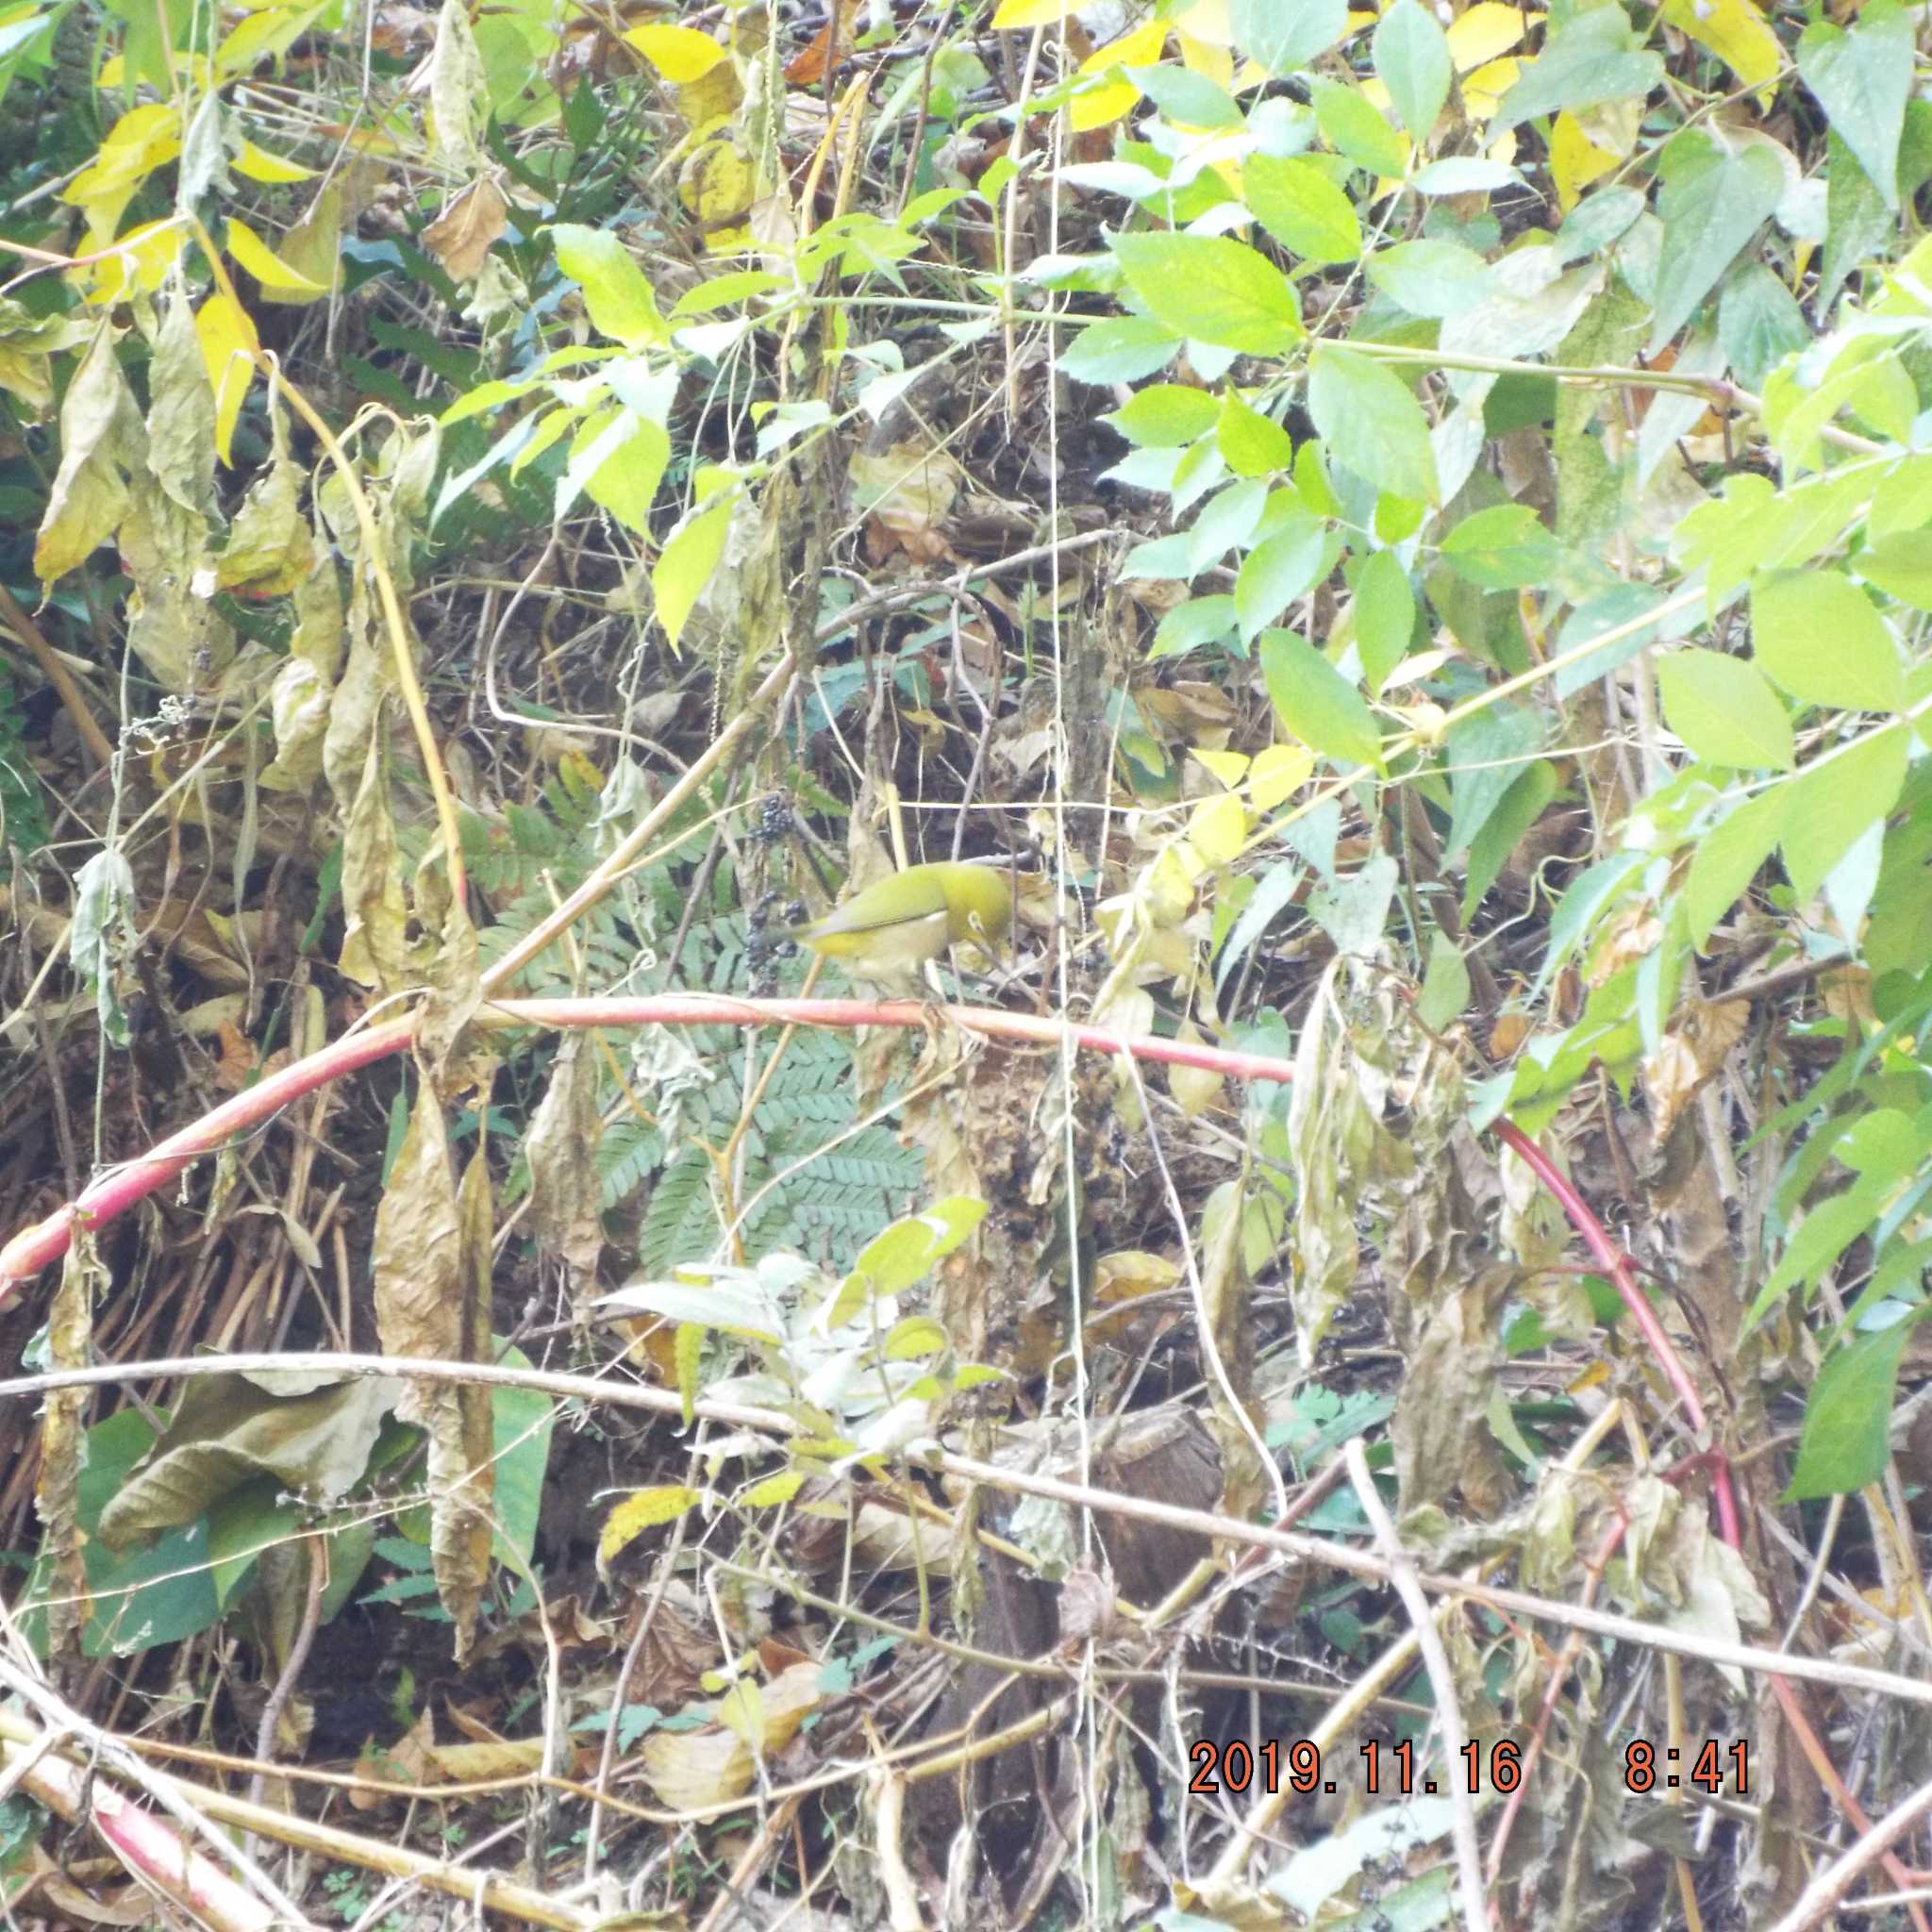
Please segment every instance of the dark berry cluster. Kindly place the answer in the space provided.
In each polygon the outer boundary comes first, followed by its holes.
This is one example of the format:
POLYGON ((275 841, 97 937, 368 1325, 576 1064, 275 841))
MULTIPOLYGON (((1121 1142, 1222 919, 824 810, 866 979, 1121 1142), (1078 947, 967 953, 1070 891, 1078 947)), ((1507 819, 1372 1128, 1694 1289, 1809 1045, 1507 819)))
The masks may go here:
POLYGON ((781 842, 796 829, 796 821, 789 799, 781 792, 767 793, 760 803, 752 835, 759 842, 774 844, 781 842))

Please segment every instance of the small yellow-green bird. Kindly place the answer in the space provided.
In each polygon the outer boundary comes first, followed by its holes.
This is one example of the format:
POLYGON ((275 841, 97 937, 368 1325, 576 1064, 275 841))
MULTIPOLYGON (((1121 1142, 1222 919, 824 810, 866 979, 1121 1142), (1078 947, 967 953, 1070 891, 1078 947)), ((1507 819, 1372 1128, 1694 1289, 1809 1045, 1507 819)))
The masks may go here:
POLYGON ((785 936, 838 961, 854 977, 901 988, 915 983, 919 967, 955 944, 975 943, 990 956, 1009 929, 1012 916, 1012 891, 1005 871, 970 863, 943 862, 917 865, 876 881, 821 920, 787 928, 785 936))

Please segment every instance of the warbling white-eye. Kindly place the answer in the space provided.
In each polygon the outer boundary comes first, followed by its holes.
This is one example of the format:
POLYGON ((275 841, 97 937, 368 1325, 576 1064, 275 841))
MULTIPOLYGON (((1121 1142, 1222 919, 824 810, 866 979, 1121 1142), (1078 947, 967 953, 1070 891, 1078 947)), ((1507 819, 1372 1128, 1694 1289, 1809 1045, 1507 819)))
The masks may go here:
POLYGON ((974 942, 990 955, 1010 927, 1012 892, 1006 872, 987 865, 942 862, 917 865, 877 880, 821 920, 788 928, 785 936, 840 962, 851 975, 889 986, 907 986, 915 980, 918 968, 954 945, 974 942))

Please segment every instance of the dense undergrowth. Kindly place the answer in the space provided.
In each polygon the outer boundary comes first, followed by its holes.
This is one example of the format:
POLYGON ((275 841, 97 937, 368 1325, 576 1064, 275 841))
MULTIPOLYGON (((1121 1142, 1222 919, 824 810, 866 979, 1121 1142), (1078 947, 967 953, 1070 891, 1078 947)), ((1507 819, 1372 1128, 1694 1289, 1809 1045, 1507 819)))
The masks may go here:
POLYGON ((0 1344, 5 1350, 0 1888, 19 1923, 598 1923, 1578 1927, 1924 1925, 1932 1866, 1925 1332, 1932 1038, 1932 111, 1923 8, 1253 0, 616 9, 279 0, 233 9, 22 0, 0 14, 0 1344), (785 943, 784 927, 891 864, 962 858, 1006 869, 1018 914, 994 972, 935 971, 932 1008, 880 1013, 785 943))

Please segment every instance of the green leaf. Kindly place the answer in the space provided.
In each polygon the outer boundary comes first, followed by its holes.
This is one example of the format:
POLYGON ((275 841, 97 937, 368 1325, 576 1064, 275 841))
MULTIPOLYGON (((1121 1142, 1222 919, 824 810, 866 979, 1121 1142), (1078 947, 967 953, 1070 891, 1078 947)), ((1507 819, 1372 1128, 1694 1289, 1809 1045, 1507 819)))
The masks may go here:
POLYGON ((1407 159, 1400 137, 1381 113, 1357 88, 1336 80, 1317 79, 1309 83, 1318 126, 1332 147, 1353 163, 1379 176, 1401 178, 1407 159))
POLYGON ((1665 147, 1657 166, 1662 184, 1657 204, 1664 226, 1657 274, 1650 354, 1661 349, 1692 314, 1784 196, 1784 172, 1774 153, 1757 141, 1734 150, 1697 129, 1678 136, 1665 147))
POLYGON ((1216 443, 1230 471, 1238 476, 1253 478, 1291 469, 1294 458, 1292 437, 1277 423, 1255 409, 1231 387, 1224 397, 1216 427, 1216 443))
POLYGON ((924 1213, 904 1218, 883 1230, 866 1244, 823 1316, 825 1328, 836 1331, 875 1296, 897 1295, 921 1279, 929 1270, 969 1238, 988 1211, 985 1203, 970 1196, 953 1195, 941 1200, 924 1213))
POLYGON ((1901 1356, 1919 1321, 1929 1311, 1919 1309, 1875 1332, 1857 1334, 1828 1357, 1814 1380, 1807 1402, 1793 1474, 1781 1502, 1788 1503, 1855 1492, 1881 1478, 1890 1459, 1890 1432, 1901 1356))
POLYGON ((1439 930, 1433 936, 1424 984, 1416 1003, 1416 1012, 1426 1026, 1439 1033, 1466 1008, 1470 997, 1471 978, 1460 949, 1447 935, 1439 930))
POLYGON ((1347 29, 1347 0, 1228 0, 1227 15, 1236 46, 1276 78, 1287 78, 1339 41, 1347 29))
POLYGON ((1219 594, 1191 599, 1167 611, 1158 625, 1149 656, 1154 658, 1182 655, 1191 650, 1233 636, 1236 623, 1235 601, 1231 595, 1219 594))
MULTIPOLYGON (((1872 500, 1867 528, 1868 539, 1875 547, 1893 535, 1919 530, 1932 521, 1932 454, 1903 458, 1881 477, 1872 500)), ((1858 568, 1862 558, 1853 558, 1854 568, 1858 568)), ((1907 599, 1917 604, 1917 597, 1907 599)))
POLYGON ((1152 317, 1122 316, 1098 322, 1082 328, 1058 357, 1058 368, 1072 379, 1093 386, 1137 381, 1167 366, 1181 348, 1181 339, 1152 317))
POLYGON ((1813 1289, 1826 1268, 1876 1220, 1882 1205, 1882 1191, 1862 1179, 1845 1191, 1829 1197, 1808 1210, 1746 1313, 1744 1327, 1747 1333, 1779 1299, 1796 1285, 1813 1289))
POLYGON ((1884 247, 1896 231, 1896 220, 1854 152, 1836 130, 1827 130, 1825 162, 1825 241, 1820 265, 1815 311, 1824 319, 1841 286, 1884 247))
POLYGON ((1426 139, 1446 101, 1453 73, 1453 64, 1443 29, 1416 0, 1395 0, 1377 24, 1371 42, 1375 72, 1383 81, 1409 134, 1420 143, 1426 139))
POLYGON ((1214 396, 1199 389, 1178 384, 1152 384, 1135 392, 1121 408, 1101 417, 1130 442, 1141 447, 1175 447, 1191 442, 1213 427, 1220 413, 1214 396))
POLYGON ((1444 157, 1426 165, 1411 176, 1409 185, 1417 193, 1435 197, 1491 192, 1511 186, 1526 186, 1522 172, 1506 162, 1472 156, 1444 157))
POLYGON ((1557 260, 1565 265, 1584 258, 1612 244, 1629 229, 1645 209, 1645 195, 1632 188, 1606 188, 1585 197, 1565 219, 1555 242, 1557 260))
MULTIPOLYGON (((219 1605, 205 1541, 197 1528, 168 1530, 149 1546, 111 1552, 93 1533, 103 1511, 155 1440, 155 1430, 138 1410, 125 1409, 86 1430, 84 1461, 76 1482, 76 1517, 83 1532, 82 1556, 92 1601, 82 1642, 83 1654, 92 1657, 132 1654, 195 1634, 217 1621, 219 1605)), ((28 1636, 44 1643, 44 1603, 57 1582, 50 1553, 43 1545, 15 1614, 27 1620, 28 1636)))
POLYGON ((1803 702, 1861 710, 1893 710, 1904 704, 1904 675, 1892 632, 1864 592, 1840 571, 1811 569, 1758 577, 1752 592, 1753 641, 1757 659, 1788 693, 1803 702))
POLYGON ((1270 924, 1291 903, 1303 878, 1303 869, 1291 860, 1277 860, 1259 880, 1222 945, 1217 971, 1217 988, 1221 987, 1270 924))
POLYGON ((1803 312, 1778 275, 1761 261, 1746 260, 1727 278, 1720 298, 1718 334, 1725 360, 1745 386, 1757 389, 1767 372, 1790 353, 1805 348, 1812 336, 1803 312))
POLYGON ((1472 841, 1466 869, 1462 913, 1465 923, 1472 917, 1520 840, 1542 813, 1559 790, 1556 767, 1547 760, 1539 760, 1520 772, 1472 841))
POLYGON ((1710 932, 1745 892, 1779 841, 1789 800, 1789 788, 1779 785, 1743 803, 1696 841, 1681 896, 1689 943, 1701 952, 1710 932))
POLYGON ((1407 654, 1415 629, 1415 599, 1407 573, 1392 551, 1374 551, 1361 561, 1354 582, 1355 640, 1365 680, 1371 692, 1378 692, 1389 675, 1407 654))
POLYGON ((1363 241, 1355 206, 1318 162, 1301 158, 1284 158, 1258 152, 1248 157, 1242 168, 1242 186, 1249 209, 1271 236, 1294 254, 1309 261, 1324 264, 1353 262, 1360 257, 1363 241))
POLYGON ((648 534, 650 509, 670 458, 670 441, 666 430, 655 422, 620 409, 584 425, 574 443, 566 476, 568 482, 639 535, 648 534))
POLYGON ((1304 333, 1298 299, 1283 274, 1254 249, 1228 237, 1171 233, 1119 235, 1111 244, 1130 287, 1160 324, 1193 341, 1258 355, 1281 355, 1295 344, 1304 333))
POLYGON ((1904 782, 1909 729, 1900 722, 1881 729, 1812 764, 1787 786, 1789 796, 1780 844, 1786 869, 1798 903, 1806 905, 1865 830, 1890 812, 1904 782))
MULTIPOLYGON (((492 1390, 491 1402, 494 1475, 491 1507, 494 1529, 492 1547, 497 1559, 522 1574, 526 1574, 535 1546, 556 1412, 552 1399, 538 1391, 504 1387, 492 1390)), ((521 1370, 532 1366, 521 1349, 502 1344, 495 1358, 521 1370)))
POLYGON ((1443 848, 1444 858, 1454 859, 1474 842, 1543 741, 1543 724, 1539 713, 1517 706, 1498 705, 1472 714, 1451 729, 1443 744, 1454 805, 1443 848))
POLYGON ((1324 342, 1311 355, 1308 382, 1308 408, 1331 457, 1383 491, 1411 501, 1434 501, 1437 494, 1436 467, 1426 422, 1419 404, 1405 383, 1385 365, 1357 352, 1324 342))
POLYGON ((598 332, 631 348, 668 341, 670 332, 641 269, 614 231, 571 224, 556 224, 551 227, 558 267, 581 286, 590 319, 598 332))
POLYGON ((1848 31, 1824 21, 1813 21, 1800 39, 1795 59, 1801 77, 1825 111, 1832 128, 1852 151, 1890 210, 1899 208, 1898 157, 1907 102, 1911 92, 1914 58, 1914 33, 1910 19, 1892 0, 1872 0, 1848 31))
POLYGON ((737 492, 729 491, 695 508, 674 529, 653 568, 651 577, 656 612, 673 647, 676 647, 686 622, 722 558, 737 492))
POLYGON ((1354 872, 1313 882, 1307 895, 1307 909, 1342 954, 1365 955, 1373 951, 1382 938, 1400 873, 1394 857, 1387 852, 1375 852, 1354 872))
POLYGON ((1292 601, 1306 593, 1332 566, 1329 533, 1320 521, 1302 511, 1289 525, 1268 538, 1244 559, 1238 576, 1234 595, 1241 640, 1245 644, 1280 616, 1292 601))
POLYGON ((1556 541, 1532 509, 1524 505, 1507 504, 1478 511, 1458 523, 1442 541, 1440 553, 1460 577, 1481 588, 1491 590, 1515 589, 1545 581, 1557 557, 1556 541))
POLYGON ((1263 633, 1258 651, 1271 701, 1281 724, 1314 750, 1344 765, 1380 766, 1381 740, 1373 715, 1358 691, 1305 641, 1290 631, 1277 629, 1263 633))
POLYGON ((1491 140, 1526 120, 1566 108, 1573 110, 1614 100, 1647 96, 1663 77, 1663 62, 1657 55, 1645 49, 1621 7, 1610 4, 1574 15, 1549 34, 1541 53, 1526 66, 1502 101, 1488 132, 1491 140))
POLYGON ((1561 700, 1619 667, 1657 640, 1655 625, 1624 629, 1664 602, 1660 593, 1648 584, 1622 583, 1583 600, 1563 622, 1557 640, 1557 658, 1566 660, 1556 675, 1555 690, 1561 700), (1610 632, 1625 632, 1597 650, 1570 658, 1570 653, 1610 632))
POLYGON ((1432 319, 1448 319, 1475 306, 1490 291, 1493 282, 1490 266, 1470 248, 1448 239, 1424 237, 1374 252, 1367 262, 1367 274, 1374 284, 1408 313, 1432 319))
POLYGON ((238 1589, 254 1571, 258 1557, 266 1549, 299 1539, 303 1526, 303 1514, 273 1475, 243 1483, 212 1500, 207 1511, 208 1552, 218 1603, 225 1609, 238 1589))
MULTIPOLYGON (((1932 611, 1932 543, 1924 531, 1915 529, 1876 541, 1849 559, 1859 577, 1921 610, 1932 611)), ((1878 522, 1875 506, 1872 524, 1878 522)))
POLYGON ((1751 663, 1710 649, 1692 647, 1671 652, 1657 662, 1657 681, 1669 726, 1695 756, 1715 764, 1743 770, 1792 770, 1796 761, 1790 718, 1766 677, 1751 663))
POLYGON ((1205 74, 1169 63, 1150 66, 1126 67, 1123 71, 1171 124, 1197 129, 1242 128, 1245 120, 1238 104, 1221 86, 1205 74))

